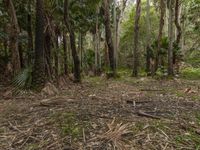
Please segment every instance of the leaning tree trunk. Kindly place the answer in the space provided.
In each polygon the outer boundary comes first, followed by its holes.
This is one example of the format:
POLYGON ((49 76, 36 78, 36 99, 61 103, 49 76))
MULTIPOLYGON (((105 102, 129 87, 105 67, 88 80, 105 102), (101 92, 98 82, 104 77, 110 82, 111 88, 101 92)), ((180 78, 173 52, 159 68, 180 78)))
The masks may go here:
POLYGON ((169 76, 173 75, 173 0, 169 0, 169 34, 168 32, 169 36, 168 34, 169 40, 168 55, 168 74, 169 76))
POLYGON ((35 38, 35 61, 33 71, 33 77, 32 84, 34 89, 39 91, 40 90, 41 90, 45 83, 45 60, 44 56, 45 52, 44 47, 44 32, 45 28, 44 19, 44 5, 43 0, 37 0, 36 3, 36 21, 35 38))
POLYGON ((4 0, 5 3, 8 11, 8 13, 10 17, 11 26, 10 29, 10 36, 9 43, 10 41, 9 48, 11 52, 11 58, 13 70, 13 74, 15 75, 20 72, 21 66, 20 57, 19 53, 18 44, 18 37, 20 30, 19 32, 19 27, 17 18, 16 13, 12 0, 4 0))
POLYGON ((136 3, 136 11, 135 18, 134 33, 134 46, 133 53, 134 57, 133 70, 132 76, 137 77, 138 75, 139 58, 138 49, 138 45, 139 29, 139 24, 141 9, 141 0, 137 0, 136 3))
POLYGON ((159 29, 158 40, 157 49, 155 57, 155 64, 154 69, 152 74, 154 75, 156 72, 158 68, 159 64, 159 53, 161 49, 162 38, 164 25, 165 20, 164 22, 165 11, 165 9, 166 11, 165 6, 166 8, 164 0, 160 0, 160 22, 159 29))
POLYGON ((109 6, 109 4, 108 0, 104 0, 103 2, 104 6, 104 19, 105 23, 104 21, 105 26, 106 40, 108 46, 108 50, 109 58, 110 68, 112 72, 112 75, 110 76, 115 77, 116 75, 116 63, 114 55, 114 49, 112 37, 110 22, 109 6))
POLYGON ((81 77, 80 62, 76 48, 75 34, 72 28, 71 29, 71 25, 69 16, 69 12, 68 8, 69 10, 68 4, 69 6, 69 0, 65 0, 64 3, 64 18, 65 24, 69 32, 70 36, 70 41, 72 53, 72 55, 74 63, 74 74, 75 82, 79 82, 81 81, 81 77))

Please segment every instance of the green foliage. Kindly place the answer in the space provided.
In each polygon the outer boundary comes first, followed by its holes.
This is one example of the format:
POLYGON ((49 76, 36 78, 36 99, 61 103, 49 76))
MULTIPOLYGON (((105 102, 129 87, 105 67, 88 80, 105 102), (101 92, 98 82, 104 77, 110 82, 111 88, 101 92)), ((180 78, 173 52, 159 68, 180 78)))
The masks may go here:
POLYGON ((30 89, 32 80, 32 67, 29 67, 27 68, 22 71, 13 79, 12 84, 14 88, 14 92, 19 92, 21 90, 26 90, 30 89))
POLYGON ((187 63, 191 64, 192 66, 196 68, 200 68, 200 51, 198 50, 194 50, 190 51, 186 54, 187 56, 185 59, 187 63))
POLYGON ((200 80, 200 68, 190 68, 192 67, 188 68, 190 67, 186 68, 182 70, 181 71, 181 76, 186 79, 196 80, 200 80))
POLYGON ((76 115, 74 113, 70 113, 66 112, 64 113, 57 113, 52 116, 53 118, 54 120, 55 118, 56 123, 60 124, 59 125, 60 130, 61 128, 61 132, 62 136, 71 136, 73 140, 74 139, 77 138, 81 135, 82 131, 82 126, 78 123, 78 119, 76 115))
POLYGON ((89 50, 85 50, 87 51, 85 52, 83 60, 86 67, 89 68, 87 67, 92 68, 92 66, 93 66, 95 62, 94 63, 95 58, 95 54, 93 50, 91 49, 87 49, 89 50))

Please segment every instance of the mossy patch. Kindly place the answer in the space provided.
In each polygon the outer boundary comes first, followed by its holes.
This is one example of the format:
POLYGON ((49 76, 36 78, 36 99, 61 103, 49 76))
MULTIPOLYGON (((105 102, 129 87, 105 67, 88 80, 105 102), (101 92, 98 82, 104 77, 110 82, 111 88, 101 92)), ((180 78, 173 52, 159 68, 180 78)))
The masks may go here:
POLYGON ((50 117, 54 120, 58 127, 61 133, 61 136, 69 136, 73 139, 76 139, 80 137, 82 133, 82 130, 83 126, 80 122, 77 115, 73 113, 69 112, 64 112, 66 113, 57 113, 51 116, 53 117, 50 117))

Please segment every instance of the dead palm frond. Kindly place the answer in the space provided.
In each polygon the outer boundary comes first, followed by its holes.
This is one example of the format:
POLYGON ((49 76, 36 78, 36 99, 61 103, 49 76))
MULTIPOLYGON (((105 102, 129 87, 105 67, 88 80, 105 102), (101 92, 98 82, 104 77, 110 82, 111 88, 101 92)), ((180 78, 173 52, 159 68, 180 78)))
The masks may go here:
POLYGON ((109 124, 107 124, 109 130, 102 135, 98 136, 98 138, 109 143, 111 143, 111 145, 112 145, 114 149, 122 150, 126 150, 127 148, 127 144, 128 140, 125 139, 125 136, 132 133, 130 124, 126 123, 128 124, 117 123, 116 125, 115 120, 115 119, 109 124))

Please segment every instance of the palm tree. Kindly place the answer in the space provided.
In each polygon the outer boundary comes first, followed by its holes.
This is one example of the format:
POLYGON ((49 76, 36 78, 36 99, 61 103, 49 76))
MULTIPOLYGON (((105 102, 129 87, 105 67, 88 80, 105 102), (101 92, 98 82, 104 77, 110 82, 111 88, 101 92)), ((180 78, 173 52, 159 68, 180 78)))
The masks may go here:
POLYGON ((36 20, 35 37, 35 59, 33 71, 33 75, 32 84, 34 89, 39 90, 44 86, 45 82, 45 63, 44 52, 45 54, 44 45, 44 32, 45 28, 44 19, 44 5, 43 0, 37 0, 36 3, 36 20))

